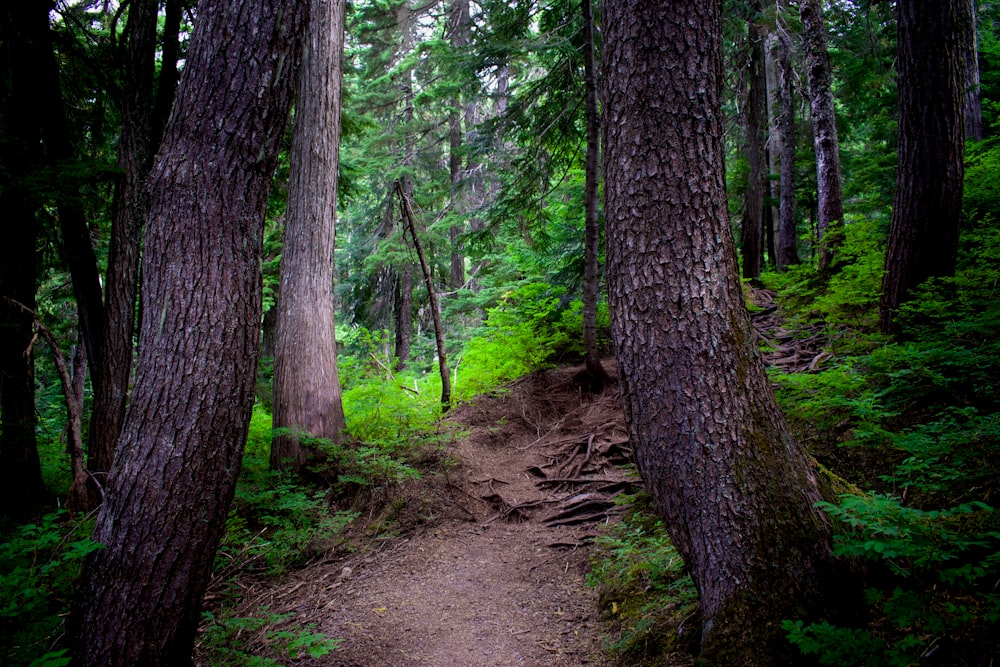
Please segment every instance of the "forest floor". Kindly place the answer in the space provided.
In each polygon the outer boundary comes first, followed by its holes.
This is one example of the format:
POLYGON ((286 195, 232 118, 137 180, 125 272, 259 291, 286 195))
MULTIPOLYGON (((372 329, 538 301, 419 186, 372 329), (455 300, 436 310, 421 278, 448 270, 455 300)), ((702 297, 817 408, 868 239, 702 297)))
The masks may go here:
MULTIPOLYGON (((241 582, 241 607, 249 617, 265 608, 271 614, 288 614, 288 626, 307 626, 342 641, 339 649, 321 658, 297 660, 294 664, 339 667, 459 666, 463 667, 611 665, 600 644, 609 631, 599 617, 597 592, 586 584, 593 541, 624 509, 614 498, 638 490, 640 482, 626 467, 630 454, 614 360, 603 361, 613 380, 599 396, 589 393, 582 366, 537 372, 451 411, 441 428, 454 434, 445 446, 429 451, 422 478, 371 494, 359 504, 364 515, 326 557, 276 582, 241 582)), ((825 360, 817 337, 784 331, 773 304, 773 293, 754 289, 754 324, 763 343, 769 347, 768 362, 793 370, 813 369, 825 360)))
MULTIPOLYGON (((300 627, 313 623, 315 630, 343 640, 339 649, 323 658, 300 660, 293 664, 350 667, 464 666, 468 667, 606 665, 599 642, 605 633, 598 615, 597 593, 586 585, 592 541, 621 510, 613 497, 637 489, 637 479, 622 466, 629 457, 617 381, 596 397, 585 390, 579 366, 534 373, 493 394, 483 396, 450 412, 441 428, 455 428, 456 436, 438 452, 437 471, 386 492, 355 525, 364 526, 321 560, 277 582, 258 586, 246 582, 241 605, 249 616, 263 607, 273 614, 292 614, 287 623, 300 627)), ((613 361, 604 361, 614 375, 613 361)))

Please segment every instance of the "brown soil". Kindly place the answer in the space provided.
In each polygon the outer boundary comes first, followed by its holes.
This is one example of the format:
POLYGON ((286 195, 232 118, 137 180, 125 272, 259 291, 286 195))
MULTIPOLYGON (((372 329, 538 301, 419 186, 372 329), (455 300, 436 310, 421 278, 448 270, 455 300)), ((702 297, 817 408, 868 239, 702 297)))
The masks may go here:
MULTIPOLYGON (((341 667, 404 666, 550 666, 603 665, 596 593, 585 585, 591 541, 620 510, 612 498, 636 485, 620 467, 629 457, 617 383, 612 383, 599 397, 589 394, 580 367, 533 374, 496 393, 455 409, 446 420, 464 433, 447 447, 436 471, 392 491, 364 521, 366 534, 351 538, 353 552, 341 546, 322 560, 269 588, 244 590, 242 606, 251 614, 264 605, 273 613, 294 613, 288 623, 300 627, 310 623, 329 636, 344 639, 339 649, 323 658, 295 663, 341 667)), ((616 371, 612 362, 604 362, 612 374, 616 371)))

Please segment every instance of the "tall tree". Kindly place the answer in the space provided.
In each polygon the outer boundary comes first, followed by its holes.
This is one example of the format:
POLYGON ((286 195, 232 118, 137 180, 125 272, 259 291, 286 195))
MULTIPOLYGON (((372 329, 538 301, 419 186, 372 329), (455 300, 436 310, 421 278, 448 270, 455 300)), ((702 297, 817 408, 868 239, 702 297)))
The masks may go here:
POLYGON ((189 0, 166 0, 164 4, 164 22, 162 34, 162 52, 152 120, 151 136, 150 143, 155 146, 159 144, 174 101, 179 75, 178 62, 181 56, 180 49, 180 36, 183 11, 189 0))
MULTIPOLYGON (((463 169, 463 119, 468 123, 469 112, 459 114, 462 107, 460 96, 456 96, 449 114, 449 169, 450 173, 452 205, 456 213, 464 213, 466 199, 463 192, 466 173, 463 169)), ((452 50, 458 55, 468 48, 470 39, 470 31, 469 0, 451 0, 449 23, 452 50)), ((459 223, 449 226, 449 239, 451 247, 449 284, 452 290, 459 289, 465 282, 464 257, 459 247, 459 243, 462 227, 459 223)))
POLYGON ((41 100, 39 117, 47 159, 60 175, 57 181, 60 191, 57 198, 59 224, 62 237, 61 251, 70 271, 80 327, 84 339, 90 368, 99 368, 104 322, 104 309, 100 274, 84 208, 81 199, 79 170, 72 168, 77 157, 62 95, 59 66, 53 49, 48 7, 42 3, 35 3, 25 28, 38 37, 42 45, 36 87, 41 100))
POLYGON ((840 237, 835 228, 843 224, 843 203, 841 170, 835 111, 832 89, 832 78, 826 33, 820 0, 800 0, 799 5, 803 43, 806 56, 810 106, 817 175, 817 239, 820 243, 819 264, 822 271, 830 266, 840 237), (836 232, 829 238, 825 238, 830 230, 836 232))
POLYGON ((307 3, 276 0, 201 0, 175 108, 149 179, 149 201, 142 267, 142 316, 136 378, 121 439, 93 536, 104 547, 87 561, 81 579, 75 624, 75 664, 88 666, 189 665, 200 609, 240 466, 253 401, 261 315, 261 272, 262 230, 268 190, 290 104, 307 3))
POLYGON ((344 29, 344 0, 311 0, 309 24, 304 44, 295 115, 295 127, 290 157, 291 167, 280 274, 280 288, 275 345, 273 427, 291 429, 293 434, 276 437, 271 447, 271 466, 277 468, 298 468, 306 462, 309 453, 295 433, 302 431, 311 436, 336 441, 340 440, 345 424, 337 367, 335 332, 334 260, 344 29))
POLYGON ((157 16, 158 4, 155 0, 133 0, 129 6, 129 13, 124 36, 127 41, 122 122, 118 151, 118 164, 121 171, 115 186, 112 227, 106 280, 100 364, 91 368, 94 392, 87 465, 91 472, 106 472, 110 470, 113 453, 124 419, 128 386, 132 368, 141 236, 145 215, 143 191, 155 148, 151 141, 157 16))
POLYGON ((880 309, 880 325, 884 333, 896 332, 895 313, 912 289, 930 277, 953 275, 956 266, 963 192, 965 128, 964 119, 967 39, 970 33, 971 6, 968 0, 914 0, 897 3, 899 131, 897 179, 885 264, 880 309))
POLYGON ((762 0, 752 0, 747 7, 748 39, 748 90, 744 116, 746 143, 746 155, 749 166, 749 178, 745 196, 742 229, 743 278, 756 279, 761 275, 764 250, 764 221, 765 195, 767 187, 767 161, 765 149, 768 119, 764 47, 765 35, 761 16, 762 0))
POLYGON ((599 289, 599 252, 600 230, 598 188, 600 149, 600 119, 598 107, 598 88, 594 38, 594 19, 590 0, 581 0, 583 23, 583 53, 585 88, 585 111, 587 134, 585 165, 584 207, 585 213, 583 313, 583 335, 586 367, 593 389, 601 391, 608 378, 601 362, 597 344, 597 327, 596 318, 599 289))
POLYGON ((33 344, 33 316, 20 305, 34 310, 37 275, 36 256, 38 194, 31 186, 33 172, 41 166, 38 98, 34 90, 38 77, 37 67, 44 47, 37 36, 30 33, 35 2, 15 0, 0 8, 0 166, 0 207, 6 220, 4 241, 0 248, 0 513, 22 518, 38 510, 45 495, 36 440, 35 390, 33 344))
POLYGON ((781 24, 781 15, 787 8, 787 0, 782 0, 779 4, 779 20, 777 26, 777 83, 779 102, 779 111, 777 115, 777 123, 780 151, 780 195, 778 237, 776 265, 781 270, 799 262, 797 246, 795 177, 795 157, 797 141, 795 126, 794 70, 792 62, 792 45, 789 30, 781 24))
POLYGON ((979 58, 976 0, 965 0, 968 4, 968 12, 971 17, 966 26, 967 30, 965 37, 965 96, 964 107, 966 138, 972 141, 981 141, 983 137, 983 130, 982 101, 979 58))
POLYGON ((722 74, 720 0, 694 3, 683 1, 609 0, 604 7, 604 148, 609 298, 629 429, 639 469, 701 596, 702 656, 714 665, 784 665, 780 622, 819 603, 832 566, 830 525, 814 504, 820 497, 814 462, 790 436, 771 389, 743 301, 733 240, 727 225, 720 93, 722 74))

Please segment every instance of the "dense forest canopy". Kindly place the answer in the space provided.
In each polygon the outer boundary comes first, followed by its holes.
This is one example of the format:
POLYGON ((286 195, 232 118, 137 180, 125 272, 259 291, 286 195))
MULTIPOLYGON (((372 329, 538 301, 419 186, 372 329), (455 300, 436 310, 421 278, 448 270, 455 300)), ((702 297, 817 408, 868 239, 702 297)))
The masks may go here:
MULTIPOLYGON (((1000 4, 991 0, 715 0, 702 6, 617 0, 295 0, 59 1, 10 0, 0 12, 0 207, 6 221, 0 252, 0 472, 1 662, 15 664, 184 664, 189 661, 209 580, 259 567, 276 576, 294 567, 385 488, 425 473, 416 445, 444 439, 437 421, 447 409, 544 367, 582 363, 585 392, 600 396, 615 358, 646 504, 687 564, 701 607, 699 642, 681 648, 721 665, 807 659, 826 664, 989 664, 998 657, 1000 523, 995 514, 1000 446, 1000 191, 1000 4), (286 545, 229 570, 264 539, 286 545), (780 336, 757 326, 780 316, 780 336)), ((653 627, 648 610, 678 605, 657 597, 634 610, 636 627, 653 627)), ((653 652, 678 648, 658 639, 653 652)))

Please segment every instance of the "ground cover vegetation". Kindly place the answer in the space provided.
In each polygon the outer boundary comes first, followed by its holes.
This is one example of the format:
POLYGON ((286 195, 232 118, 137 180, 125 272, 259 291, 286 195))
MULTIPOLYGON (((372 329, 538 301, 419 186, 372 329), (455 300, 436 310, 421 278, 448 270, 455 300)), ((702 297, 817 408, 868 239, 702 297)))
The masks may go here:
MULTIPOLYGON (((448 469, 447 444, 459 435, 442 425, 442 389, 448 384, 451 406, 493 392, 531 371, 585 361, 584 323, 593 316, 597 354, 612 355, 612 310, 605 296, 586 304, 587 280, 601 280, 585 270, 588 129, 585 34, 602 57, 607 26, 600 3, 595 8, 596 31, 584 30, 590 14, 579 2, 410 2, 366 0, 349 4, 339 47, 343 52, 338 174, 335 263, 323 281, 336 290, 336 366, 344 424, 333 435, 273 421, 279 303, 290 266, 282 265, 290 185, 302 159, 292 159, 294 122, 251 158, 276 165, 258 223, 262 295, 251 336, 261 344, 241 361, 256 379, 232 424, 244 424, 219 531, 219 545, 208 545, 202 609, 187 610, 180 634, 204 665, 287 664, 336 651, 337 640, 262 607, 249 615, 239 605, 242 582, 280 577, 333 549, 351 549, 401 484, 448 469), (307 454, 301 467, 286 471, 271 460, 274 438, 294 439, 307 454), (249 632, 265 639, 250 647, 239 640, 249 632), (423 275, 416 240, 426 255, 429 275, 423 275)), ((765 359, 802 358, 797 364, 773 362, 767 375, 793 436, 836 482, 818 505, 833 527, 832 553, 861 584, 847 612, 787 614, 774 632, 790 657, 833 665, 989 664, 998 658, 1000 519, 995 512, 1000 457, 1000 171, 1000 5, 970 1, 975 14, 975 100, 962 109, 979 109, 980 133, 965 144, 961 229, 952 272, 919 281, 885 323, 883 279, 897 180, 899 133, 896 57, 900 33, 894 3, 851 0, 822 3, 842 184, 842 219, 823 219, 824 175, 817 165, 811 52, 805 41, 812 3, 801 2, 726 2, 720 27, 726 200, 733 234, 752 261, 743 256, 744 294, 752 312, 780 317, 778 326, 752 318, 765 359), (764 85, 764 119, 751 114, 764 85), (792 243, 795 262, 778 257, 792 243), (766 152, 752 138, 766 132, 766 152)), ((82 607, 81 567, 104 556, 92 535, 101 497, 118 492, 95 442, 126 442, 103 431, 116 407, 101 353, 104 328, 127 319, 128 367, 165 316, 132 295, 126 308, 112 309, 112 285, 130 275, 140 291, 154 279, 115 269, 127 242, 140 254, 142 234, 119 235, 129 177, 144 182, 177 93, 177 68, 198 67, 188 53, 199 18, 220 11, 212 2, 57 3, 49 13, 17 0, 0 16, 2 203, 10 218, 10 243, 0 244, 1 426, 0 662, 13 665, 71 665, 81 629, 66 621, 82 607), (76 400, 85 450, 76 452, 66 405, 76 400), (129 127, 153 147, 136 150, 129 127), (43 325, 57 344, 49 350, 38 333, 43 325)), ((620 522, 596 540, 590 577, 608 625, 608 650, 622 664, 686 664, 703 649, 698 582, 691 579, 655 501, 639 493, 620 522)), ((145 256, 153 262, 164 236, 147 233, 145 256)), ((195 419, 201 409, 191 404, 177 413, 195 419)), ((391 522, 379 521, 374 533, 391 534, 391 522)), ((216 403, 206 388, 198 405, 216 403)))

